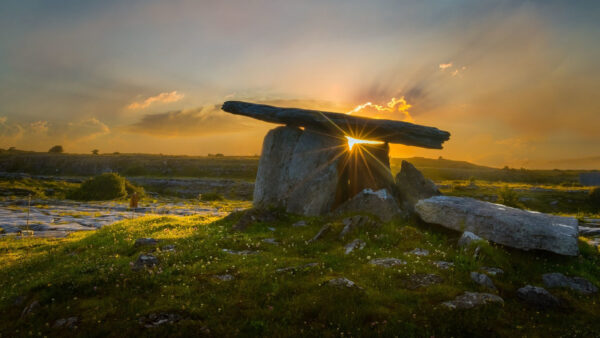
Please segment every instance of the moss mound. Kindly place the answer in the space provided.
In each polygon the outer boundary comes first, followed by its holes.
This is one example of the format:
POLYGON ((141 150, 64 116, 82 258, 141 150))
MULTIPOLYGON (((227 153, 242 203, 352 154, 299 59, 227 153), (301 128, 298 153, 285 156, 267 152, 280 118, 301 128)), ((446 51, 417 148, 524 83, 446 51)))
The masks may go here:
POLYGON ((141 196, 144 194, 143 188, 135 186, 124 178, 117 174, 113 173, 105 173, 91 178, 82 183, 80 187, 69 194, 68 198, 78 200, 84 200, 88 201, 93 200, 111 200, 125 197, 135 192, 141 196))

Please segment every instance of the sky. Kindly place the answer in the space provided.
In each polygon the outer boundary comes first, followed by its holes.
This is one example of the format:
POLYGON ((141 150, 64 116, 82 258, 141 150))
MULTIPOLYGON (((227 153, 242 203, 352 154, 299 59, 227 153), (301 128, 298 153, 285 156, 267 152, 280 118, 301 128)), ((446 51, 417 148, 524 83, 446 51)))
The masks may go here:
POLYGON ((600 169, 600 104, 597 98, 600 86, 600 1, 357 1, 351 0, 329 1, 229 1, 3 0, 0 4, 0 147, 44 151, 59 143, 67 152, 86 153, 98 148, 101 153, 130 152, 194 155, 221 153, 228 155, 260 155, 263 136, 275 125, 221 112, 220 105, 228 99, 347 113, 412 122, 449 131, 453 135, 440 151, 392 144, 392 157, 418 156, 462 160, 497 167, 600 169))

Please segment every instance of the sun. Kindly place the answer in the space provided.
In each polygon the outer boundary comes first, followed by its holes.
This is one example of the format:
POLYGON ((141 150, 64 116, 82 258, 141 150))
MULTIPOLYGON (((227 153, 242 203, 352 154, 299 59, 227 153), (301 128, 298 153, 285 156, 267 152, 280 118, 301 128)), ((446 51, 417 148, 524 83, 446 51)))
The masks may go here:
POLYGON ((354 138, 349 136, 344 136, 347 138, 349 150, 352 150, 354 145, 357 144, 381 144, 385 143, 383 141, 363 140, 354 138))

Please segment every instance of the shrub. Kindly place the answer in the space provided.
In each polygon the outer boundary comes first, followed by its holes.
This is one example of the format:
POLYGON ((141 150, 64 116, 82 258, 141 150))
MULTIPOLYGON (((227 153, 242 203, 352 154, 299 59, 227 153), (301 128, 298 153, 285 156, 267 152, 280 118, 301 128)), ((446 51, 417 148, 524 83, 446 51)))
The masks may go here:
POLYGON ((94 149, 91 151, 93 155, 98 155, 99 154, 99 150, 98 149, 94 149))
POLYGON ((519 207, 518 194, 512 189, 507 186, 504 186, 499 192, 499 202, 507 206, 515 207, 519 207))
POLYGON ((210 193, 199 194, 199 199, 202 201, 220 201, 224 199, 222 195, 216 192, 208 192, 210 193))
POLYGON ((598 187, 594 187, 594 188, 590 190, 589 194, 588 199, 590 203, 595 209, 600 210, 600 186, 598 187))
POLYGON ((69 194, 68 198, 78 200, 109 200, 126 197, 129 193, 137 192, 139 196, 143 195, 143 189, 136 187, 124 178, 114 173, 105 173, 91 178, 82 183, 80 187, 69 194))
POLYGON ((50 148, 48 152, 51 153, 63 153, 63 151, 64 151, 62 146, 60 145, 56 145, 51 148, 50 148))

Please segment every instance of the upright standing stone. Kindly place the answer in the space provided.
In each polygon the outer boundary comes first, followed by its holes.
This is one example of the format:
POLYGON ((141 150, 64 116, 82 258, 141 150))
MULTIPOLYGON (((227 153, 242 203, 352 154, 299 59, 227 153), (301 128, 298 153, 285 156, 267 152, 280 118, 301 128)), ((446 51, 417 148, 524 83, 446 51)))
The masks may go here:
POLYGON ((270 131, 265 138, 256 180, 254 196, 254 206, 260 208, 272 206, 285 208, 287 212, 308 215, 320 215, 331 211, 335 202, 340 168, 344 152, 347 146, 345 141, 335 137, 307 130, 303 130, 293 127, 279 127, 270 131))

